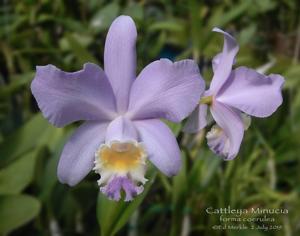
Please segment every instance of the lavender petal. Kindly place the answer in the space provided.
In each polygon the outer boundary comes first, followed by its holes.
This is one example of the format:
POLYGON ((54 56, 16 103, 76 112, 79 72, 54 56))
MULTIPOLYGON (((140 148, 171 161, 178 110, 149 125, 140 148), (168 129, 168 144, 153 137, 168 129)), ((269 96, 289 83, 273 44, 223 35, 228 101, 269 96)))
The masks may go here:
POLYGON ((132 19, 128 16, 120 16, 115 19, 110 27, 106 38, 104 54, 104 64, 105 72, 108 77, 114 92, 116 99, 117 108, 119 112, 126 112, 128 105, 128 97, 131 86, 136 76, 136 51, 135 46, 137 34, 136 28, 134 23, 132 19))
POLYGON ((180 150, 177 143, 176 139, 170 129, 161 121, 157 119, 151 119, 147 120, 139 121, 134 122, 136 126, 140 136, 141 141, 144 143, 149 160, 157 167, 160 171, 169 176, 176 175, 181 167, 181 157, 180 150))
POLYGON ((69 73, 70 72, 65 72, 52 65, 42 66, 38 66, 37 69, 36 75, 31 85, 32 92, 44 116, 55 126, 61 127, 78 120, 109 120, 115 112, 114 97, 111 87, 102 69, 96 65, 91 63, 86 63, 81 71, 69 73))
POLYGON ((189 133, 194 133, 198 132, 202 129, 206 127, 207 123, 207 118, 206 120, 207 114, 207 110, 208 106, 205 104, 200 104, 192 113, 189 117, 183 129, 184 132, 189 133))
POLYGON ((216 101, 215 101, 211 107, 210 110, 213 117, 217 124, 221 127, 224 132, 224 134, 228 140, 229 144, 228 151, 227 149, 225 159, 228 160, 235 158, 238 153, 243 138, 244 132, 244 125, 239 112, 234 109, 230 108, 223 104, 216 101))
POLYGON ((57 172, 58 178, 61 183, 66 183, 71 186, 75 185, 79 182, 90 172, 94 165, 95 153, 100 144, 104 142, 106 128, 108 124, 89 121, 81 125, 70 138, 64 147, 59 162, 57 172))
POLYGON ((196 106, 205 87, 203 79, 201 78, 197 64, 192 60, 184 60, 173 63, 167 59, 161 59, 150 64, 146 67, 144 69, 133 84, 130 96, 129 113, 133 119, 140 119, 163 118, 176 122, 179 122, 192 112, 196 106))
POLYGON ((256 71, 246 67, 239 67, 233 71, 230 78, 226 83, 218 95, 217 94, 216 100, 228 105, 228 106, 232 106, 252 116, 261 117, 266 117, 271 115, 281 105, 282 101, 282 95, 281 90, 284 82, 284 78, 279 75, 273 74, 266 76, 256 72, 256 71))
POLYGON ((239 47, 237 44, 236 40, 229 34, 215 27, 212 31, 222 33, 224 36, 224 41, 223 50, 221 54, 218 59, 218 65, 214 73, 214 75, 212 79, 210 87, 210 91, 214 94, 216 94, 221 88, 228 78, 231 72, 235 59, 235 57, 239 49, 239 47))

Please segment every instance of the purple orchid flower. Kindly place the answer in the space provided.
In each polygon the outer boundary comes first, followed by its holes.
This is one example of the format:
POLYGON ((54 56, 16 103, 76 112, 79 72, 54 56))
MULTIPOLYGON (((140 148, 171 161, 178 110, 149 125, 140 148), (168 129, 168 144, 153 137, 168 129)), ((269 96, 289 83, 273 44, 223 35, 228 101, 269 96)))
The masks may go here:
POLYGON ((190 133, 197 132, 202 129, 207 125, 207 110, 209 106, 212 117, 217 122, 206 136, 208 145, 212 151, 228 160, 235 158, 239 151, 241 143, 243 138, 245 126, 243 117, 244 113, 256 117, 266 117, 271 115, 282 104, 282 98, 281 89, 285 80, 281 75, 273 74, 266 76, 259 73, 252 69, 245 67, 239 67, 233 70, 232 67, 235 61, 235 57, 239 48, 235 39, 227 33, 215 27, 213 31, 224 34, 224 41, 223 50, 220 54, 216 55, 212 62, 214 74, 209 89, 203 93, 200 101, 200 105, 197 107, 189 118, 183 130, 190 133))
POLYGON ((112 23, 106 39, 104 55, 104 71, 96 65, 91 63, 86 63, 82 70, 70 73, 62 71, 52 65, 38 66, 36 75, 31 85, 32 92, 44 116, 55 126, 62 127, 75 121, 81 120, 85 121, 71 137, 63 149, 58 166, 58 178, 62 183, 66 183, 72 186, 81 181, 92 169, 101 176, 98 182, 101 191, 109 198, 117 201, 121 199, 121 191, 125 191, 125 201, 130 201, 135 196, 141 193, 145 182, 146 160, 151 161, 160 171, 169 176, 175 175, 181 167, 180 151, 177 142, 170 129, 159 119, 163 118, 175 122, 179 122, 190 114, 197 104, 205 87, 204 82, 200 76, 198 68, 195 62, 191 60, 184 60, 173 63, 167 59, 163 59, 152 62, 136 78, 136 51, 135 46, 137 34, 135 24, 129 16, 120 16, 112 23))

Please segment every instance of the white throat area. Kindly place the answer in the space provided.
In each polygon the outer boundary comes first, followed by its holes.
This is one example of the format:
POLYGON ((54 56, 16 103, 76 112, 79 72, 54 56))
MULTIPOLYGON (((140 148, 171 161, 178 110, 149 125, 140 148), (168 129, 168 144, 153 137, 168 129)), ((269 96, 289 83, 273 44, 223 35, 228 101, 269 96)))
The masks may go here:
POLYGON ((142 143, 140 143, 135 140, 121 141, 115 140, 105 144, 101 144, 95 154, 95 164, 94 171, 100 175, 98 182, 101 192, 106 195, 109 199, 117 201, 121 199, 123 193, 125 201, 130 201, 137 195, 143 191, 143 185, 148 180, 144 177, 146 170, 146 162, 147 156, 146 151, 142 143))

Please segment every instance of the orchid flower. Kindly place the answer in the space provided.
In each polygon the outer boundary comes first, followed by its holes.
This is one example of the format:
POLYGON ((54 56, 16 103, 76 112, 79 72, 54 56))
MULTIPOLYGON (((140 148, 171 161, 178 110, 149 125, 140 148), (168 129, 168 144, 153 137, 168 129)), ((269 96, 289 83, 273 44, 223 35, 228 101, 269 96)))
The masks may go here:
POLYGON ((168 176, 176 175, 181 165, 180 151, 176 139, 169 128, 159 118, 163 118, 178 123, 190 114, 196 106, 205 87, 204 82, 200 76, 197 64, 192 60, 184 60, 173 63, 167 59, 156 60, 143 69, 136 79, 136 51, 135 46, 137 35, 135 24, 129 16, 120 16, 114 20, 109 29, 105 44, 104 57, 104 71, 97 65, 87 62, 80 71, 69 73, 61 70, 52 65, 38 66, 35 77, 31 85, 32 92, 44 116, 55 126, 62 127, 76 121, 83 120, 84 122, 74 133, 64 147, 59 161, 57 173, 60 182, 73 186, 82 180, 92 169, 101 176, 98 182, 101 191, 109 198, 117 201, 121 199, 121 191, 125 193, 125 201, 129 201, 142 192, 146 180, 145 175, 147 159, 151 162, 162 172, 168 176))
POLYGON ((244 114, 257 117, 266 117, 271 115, 282 104, 282 98, 281 89, 284 82, 284 78, 277 74, 271 74, 268 76, 261 74, 252 69, 243 66, 232 70, 236 55, 239 48, 235 39, 227 33, 215 27, 213 31, 224 34, 224 40, 223 51, 215 56, 212 62, 214 74, 209 89, 203 93, 200 103, 189 118, 183 130, 190 133, 197 132, 204 128, 207 124, 207 111, 209 107, 212 116, 216 123, 206 135, 208 145, 212 151, 228 160, 235 158, 239 151, 245 130, 244 114))

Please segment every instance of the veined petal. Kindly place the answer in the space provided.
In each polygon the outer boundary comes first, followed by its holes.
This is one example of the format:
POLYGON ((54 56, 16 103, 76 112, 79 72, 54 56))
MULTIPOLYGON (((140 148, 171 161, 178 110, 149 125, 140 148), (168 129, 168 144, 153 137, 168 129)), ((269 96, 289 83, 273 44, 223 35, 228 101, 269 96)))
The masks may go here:
POLYGON ((91 63, 86 63, 81 71, 73 72, 65 72, 52 65, 42 66, 38 66, 36 74, 31 86, 32 93, 34 96, 44 116, 55 126, 61 127, 78 120, 110 120, 114 115, 115 111, 114 96, 110 85, 102 69, 96 65, 91 63))
POLYGON ((135 48, 137 33, 135 25, 132 19, 128 16, 120 16, 114 20, 110 27, 106 38, 104 54, 104 68, 113 89, 116 99, 117 108, 119 112, 126 112, 128 105, 128 97, 131 85, 134 80, 136 76, 136 48, 135 48))
POLYGON ((100 144, 104 142, 105 136, 105 132, 107 127, 107 123, 103 123, 88 121, 81 125, 75 132, 68 141, 65 146, 63 150, 59 161, 58 168, 57 172, 59 181, 62 183, 66 183, 71 186, 75 185, 79 182, 93 169, 94 163, 95 153, 100 144))
POLYGON ((207 124, 207 118, 206 120, 207 114, 207 107, 209 107, 205 104, 200 104, 192 113, 189 117, 183 129, 184 132, 191 133, 195 133, 199 131, 204 128, 207 124))
POLYGON ((167 59, 161 59, 150 64, 145 68, 143 70, 133 84, 131 90, 129 108, 128 114, 134 119, 164 118, 174 122, 179 122, 192 112, 196 106, 205 88, 205 84, 199 72, 197 64, 192 60, 184 60, 173 63, 167 59))
POLYGON ((161 171, 165 174, 169 176, 176 175, 181 167, 181 157, 179 148, 176 139, 170 129, 161 121, 157 119, 150 119, 148 120, 143 120, 134 122, 138 130, 141 141, 144 143, 148 156, 149 160, 161 171))
POLYGON ((215 94, 220 90, 222 86, 228 78, 231 72, 235 59, 235 57, 239 49, 239 47, 235 39, 229 34, 215 27, 212 31, 222 33, 224 36, 224 41, 223 50, 220 56, 217 57, 215 62, 219 62, 218 63, 216 68, 216 63, 214 67, 215 68, 214 75, 212 79, 210 87, 210 92, 211 90, 213 94, 215 94))
POLYGON ((122 176, 116 176, 118 177, 113 177, 108 183, 105 187, 100 187, 100 191, 104 194, 110 199, 115 201, 119 201, 121 198, 121 190, 123 189, 125 193, 125 197, 124 202, 132 201, 135 196, 138 195, 143 192, 144 188, 142 185, 138 186, 130 179, 126 177, 122 176))
POLYGON ((222 141, 223 145, 227 145, 226 152, 218 153, 224 155, 226 160, 230 160, 236 157, 238 153, 243 137, 244 133, 244 126, 243 122, 241 118, 241 114, 237 111, 228 107, 225 105, 216 101, 215 100, 210 109, 212 115, 214 119, 223 132, 221 139, 215 141, 222 141), (228 145, 224 141, 224 137, 228 140, 228 145))
POLYGON ((228 106, 232 106, 252 116, 261 117, 266 117, 271 115, 280 106, 282 102, 282 98, 281 89, 284 83, 284 79, 281 75, 272 74, 268 76, 258 73, 256 71, 246 67, 239 67, 233 71, 229 79, 225 84, 218 95, 217 94, 216 100, 228 105, 228 106))

